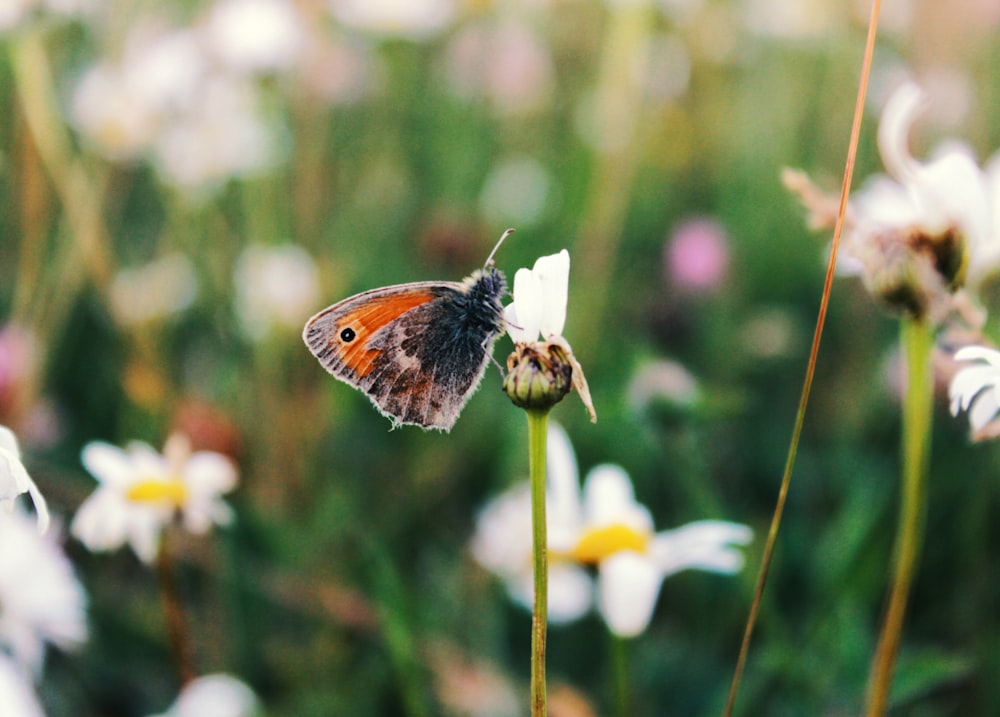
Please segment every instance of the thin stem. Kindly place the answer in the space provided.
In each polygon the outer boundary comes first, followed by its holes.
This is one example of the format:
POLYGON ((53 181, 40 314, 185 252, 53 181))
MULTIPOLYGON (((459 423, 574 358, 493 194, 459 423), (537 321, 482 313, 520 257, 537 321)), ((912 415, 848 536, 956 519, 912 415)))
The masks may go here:
POLYGON ((547 707, 545 659, 547 624, 548 570, 546 506, 546 462, 548 411, 530 410, 526 411, 529 429, 529 465, 531 490, 533 537, 534 603, 532 622, 531 657, 531 680, 530 693, 532 717, 547 717, 547 707))
POLYGON ((779 492, 764 548, 758 573, 754 593, 724 711, 724 717, 731 717, 749 651, 749 647, 760 608, 781 521, 803 426, 820 346, 846 213, 847 202, 852 182, 865 100, 870 72, 881 2, 873 0, 867 36, 841 190, 839 206, 822 294, 808 362, 779 492))
POLYGON ((632 717, 628 675, 628 643, 626 639, 616 635, 609 630, 610 653, 611 659, 611 673, 613 685, 613 714, 617 717, 632 717))
POLYGON ((179 595, 173 561, 168 546, 167 536, 164 534, 157 557, 157 574, 159 582, 169 644, 181 685, 187 684, 196 677, 192 652, 184 615, 183 605, 179 595))
POLYGON ((930 360, 935 335, 928 321, 906 318, 901 322, 901 339, 906 356, 907 384, 902 411, 902 484, 900 514, 894 551, 895 567, 886 613, 869 677, 868 717, 878 717, 885 714, 895 664, 898 653, 908 597, 916 569, 917 560, 923 537, 926 477, 930 451, 933 416, 933 374, 930 360))

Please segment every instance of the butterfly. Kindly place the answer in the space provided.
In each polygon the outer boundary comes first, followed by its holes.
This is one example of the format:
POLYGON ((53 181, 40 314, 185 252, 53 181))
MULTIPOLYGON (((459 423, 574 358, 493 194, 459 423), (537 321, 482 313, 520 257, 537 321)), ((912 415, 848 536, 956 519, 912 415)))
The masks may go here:
POLYGON ((506 278, 491 259, 500 245, 513 230, 506 231, 482 268, 461 282, 427 281, 402 284, 370 290, 340 301, 310 318, 302 331, 305 344, 330 375, 366 393, 378 411, 396 425, 407 424, 449 431, 481 379, 492 354, 493 344, 505 329, 501 299, 507 292, 506 278))

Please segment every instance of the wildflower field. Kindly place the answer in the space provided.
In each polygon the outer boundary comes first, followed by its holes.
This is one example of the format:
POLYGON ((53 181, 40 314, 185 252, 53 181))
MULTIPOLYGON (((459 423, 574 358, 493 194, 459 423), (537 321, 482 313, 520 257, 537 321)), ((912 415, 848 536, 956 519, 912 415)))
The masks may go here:
POLYGON ((849 201, 838 203, 871 18, 869 2, 824 0, 0 0, 0 717, 596 716, 1000 715, 1000 497, 1000 364, 996 274, 1000 273, 1000 8, 989 0, 885 0, 881 7, 849 201), (832 246, 837 266, 800 439, 792 443, 832 246))

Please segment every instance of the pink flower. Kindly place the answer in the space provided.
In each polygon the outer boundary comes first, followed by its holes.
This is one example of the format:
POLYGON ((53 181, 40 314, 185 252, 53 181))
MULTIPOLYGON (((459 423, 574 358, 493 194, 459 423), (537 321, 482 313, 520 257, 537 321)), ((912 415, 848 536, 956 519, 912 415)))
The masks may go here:
POLYGON ((668 277, 680 290, 692 293, 711 293, 718 289, 728 274, 729 256, 729 246, 725 230, 717 221, 707 218, 694 218, 686 221, 676 228, 664 249, 664 268, 668 277))

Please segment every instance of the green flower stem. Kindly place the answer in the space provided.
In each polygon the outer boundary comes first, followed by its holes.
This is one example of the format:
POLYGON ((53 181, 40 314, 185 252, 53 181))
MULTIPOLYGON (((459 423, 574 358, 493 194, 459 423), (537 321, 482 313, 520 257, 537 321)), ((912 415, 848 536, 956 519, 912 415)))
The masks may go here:
POLYGON ((194 679, 197 675, 194 665, 192 647, 185 619, 183 604, 179 593, 173 559, 169 547, 169 535, 165 532, 161 539, 156 562, 156 570, 159 583, 168 639, 179 681, 183 685, 194 679))
POLYGON ((915 572, 919 550, 922 543, 926 496, 926 476, 930 452, 933 411, 933 374, 930 360, 935 335, 928 321, 906 318, 901 323, 901 339, 906 358, 907 383, 902 410, 902 485, 900 513, 894 552, 895 568, 886 612, 870 674, 867 717, 878 717, 886 713, 892 676, 898 652, 908 596, 915 572))
POLYGON ((613 690, 613 714, 617 717, 631 717, 632 713, 629 698, 628 643, 627 639, 616 635, 609 630, 612 686, 613 690))
POLYGON ((529 463, 531 490, 533 537, 534 602, 532 622, 531 657, 531 717, 546 717, 547 705, 545 667, 545 657, 547 622, 548 570, 546 505, 546 462, 548 410, 526 409, 529 431, 529 463))

